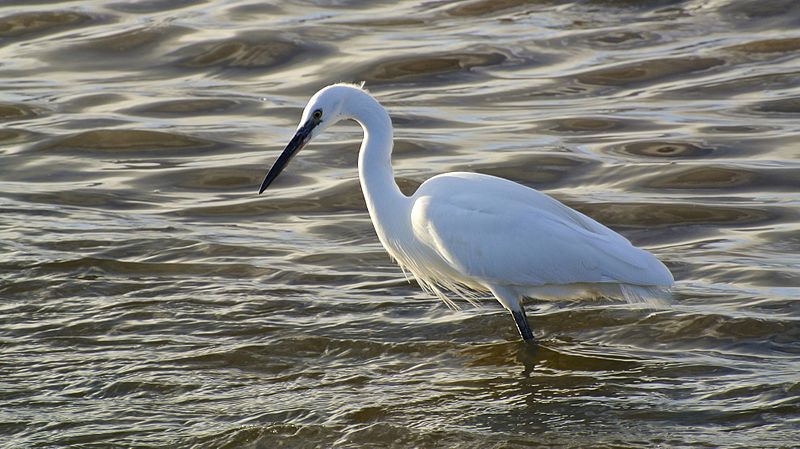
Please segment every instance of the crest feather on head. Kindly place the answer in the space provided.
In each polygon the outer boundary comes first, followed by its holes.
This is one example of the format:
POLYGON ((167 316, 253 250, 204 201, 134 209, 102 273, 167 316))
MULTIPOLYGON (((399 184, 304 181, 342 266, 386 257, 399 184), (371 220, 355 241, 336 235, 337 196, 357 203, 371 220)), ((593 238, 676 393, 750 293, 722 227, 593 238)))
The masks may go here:
POLYGON ((353 83, 348 82, 344 82, 336 83, 337 85, 341 85, 346 86, 355 87, 366 92, 370 92, 364 87, 367 81, 362 81, 358 82, 351 82, 353 83))

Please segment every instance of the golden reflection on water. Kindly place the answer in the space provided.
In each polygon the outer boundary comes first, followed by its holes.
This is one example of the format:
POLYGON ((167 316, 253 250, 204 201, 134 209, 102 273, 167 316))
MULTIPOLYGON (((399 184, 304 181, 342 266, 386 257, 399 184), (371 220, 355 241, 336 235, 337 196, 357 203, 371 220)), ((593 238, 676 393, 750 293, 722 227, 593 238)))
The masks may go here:
POLYGON ((6 2, 0 5, 0 347, 0 440, 9 447, 101 446, 152 447, 468 447, 705 446, 790 447, 797 441, 800 255, 798 147, 800 12, 791 1, 589 1, 337 2, 259 2, 247 0, 78 2, 6 2), (540 343, 535 349, 520 344, 508 316, 491 299, 478 309, 449 310, 405 278, 376 241, 355 174, 360 128, 342 125, 305 148, 265 197, 255 193, 265 169, 286 143, 309 96, 326 83, 362 80, 392 114, 396 138, 394 160, 398 184, 408 194, 436 173, 461 170, 493 174, 548 192, 659 255, 678 279, 671 308, 650 311, 617 303, 530 302, 531 321, 540 343))

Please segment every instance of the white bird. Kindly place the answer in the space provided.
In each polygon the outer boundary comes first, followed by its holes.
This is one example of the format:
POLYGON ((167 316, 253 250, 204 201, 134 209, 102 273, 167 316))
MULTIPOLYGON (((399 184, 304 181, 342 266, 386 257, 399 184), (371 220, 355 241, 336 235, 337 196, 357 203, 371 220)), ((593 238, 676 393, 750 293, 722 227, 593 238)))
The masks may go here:
POLYGON ((479 292, 490 292, 511 313, 524 340, 534 339, 522 303, 524 297, 543 299, 609 297, 624 298, 631 302, 652 300, 664 295, 673 284, 672 274, 654 255, 632 245, 627 239, 585 215, 534 189, 497 177, 475 173, 457 172, 438 175, 424 182, 411 197, 404 196, 395 182, 392 169, 393 128, 389 114, 361 85, 335 84, 322 89, 311 98, 303 113, 296 133, 267 174, 260 188, 260 194, 273 182, 295 154, 314 137, 341 120, 352 119, 361 125, 364 135, 359 154, 358 169, 361 186, 375 231, 386 251, 405 269, 411 272, 423 288, 435 294, 451 307, 456 306, 444 293, 448 290, 469 301, 479 292))

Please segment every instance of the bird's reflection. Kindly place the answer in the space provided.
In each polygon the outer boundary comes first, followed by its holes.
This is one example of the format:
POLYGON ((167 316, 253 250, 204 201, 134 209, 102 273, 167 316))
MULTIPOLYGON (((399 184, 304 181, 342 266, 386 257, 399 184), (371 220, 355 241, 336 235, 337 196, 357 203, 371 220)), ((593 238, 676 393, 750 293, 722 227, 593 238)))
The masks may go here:
POLYGON ((530 377, 536 367, 550 350, 535 341, 520 341, 517 345, 516 360, 523 368, 522 373, 523 377, 530 377))

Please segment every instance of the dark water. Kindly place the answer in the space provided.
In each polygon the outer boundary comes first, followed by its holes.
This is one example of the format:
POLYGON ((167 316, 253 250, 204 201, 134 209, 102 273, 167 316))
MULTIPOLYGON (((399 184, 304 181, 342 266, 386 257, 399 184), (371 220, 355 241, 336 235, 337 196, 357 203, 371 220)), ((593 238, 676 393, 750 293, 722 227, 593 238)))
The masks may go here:
POLYGON ((265 2, 253 0, 16 1, 0 6, 0 444, 3 448, 98 447, 152 448, 397 447, 513 448, 529 447, 798 447, 800 436, 800 7, 795 1, 579 1, 265 2), (527 308, 541 346, 533 352, 520 343, 511 319, 496 302, 453 312, 406 280, 379 245, 366 212, 355 171, 360 129, 342 125, 304 150, 265 196, 255 194, 265 170, 291 136, 307 98, 325 84, 362 79, 393 116, 396 129, 395 170, 406 192, 436 173, 455 170, 492 173, 541 189, 614 228, 665 261, 677 278, 672 309, 636 309, 613 301, 533 303, 527 308))

